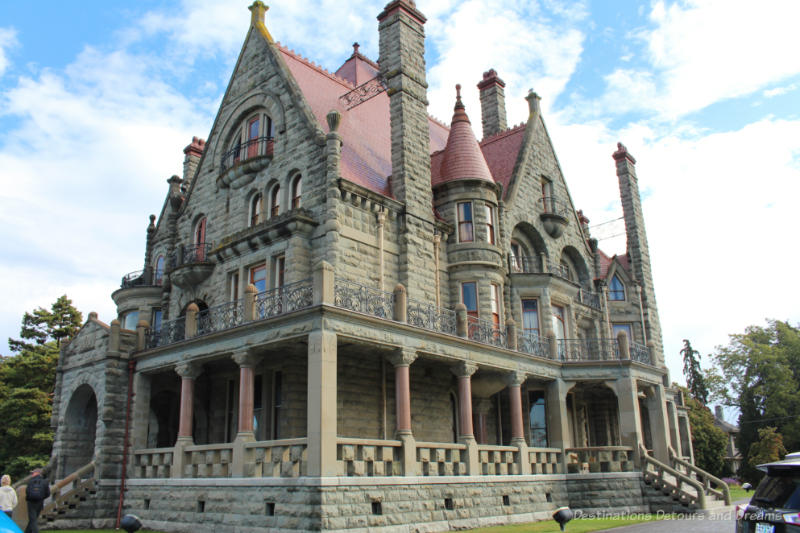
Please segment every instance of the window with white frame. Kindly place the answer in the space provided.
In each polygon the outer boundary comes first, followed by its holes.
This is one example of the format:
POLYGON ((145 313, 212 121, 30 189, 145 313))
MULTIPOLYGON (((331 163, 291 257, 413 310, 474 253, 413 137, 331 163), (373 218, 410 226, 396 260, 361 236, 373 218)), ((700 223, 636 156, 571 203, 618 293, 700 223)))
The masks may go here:
POLYGON ((522 299, 522 314, 523 330, 526 334, 538 336, 539 332, 538 301, 537 299, 522 299))
POLYGON ((490 304, 492 316, 492 320, 495 328, 499 328, 501 316, 500 315, 500 286, 494 283, 490 285, 490 304))

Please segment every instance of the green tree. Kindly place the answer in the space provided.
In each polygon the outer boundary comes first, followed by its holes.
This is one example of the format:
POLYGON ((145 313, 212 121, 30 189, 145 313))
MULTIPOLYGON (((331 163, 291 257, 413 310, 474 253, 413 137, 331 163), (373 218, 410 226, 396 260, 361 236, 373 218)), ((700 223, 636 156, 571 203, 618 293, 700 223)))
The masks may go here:
MULTIPOLYGON (((773 427, 782 435, 785 446, 793 451, 800 448, 800 397, 797 393, 800 388, 800 330, 785 322, 777 321, 768 321, 767 327, 753 326, 746 328, 745 333, 730 335, 730 342, 728 346, 718 348, 712 356, 715 366, 706 376, 713 397, 722 403, 739 409, 739 433, 737 445, 743 457, 749 458, 751 447, 760 439, 759 430, 768 427, 773 427)), ((746 460, 739 475, 751 482, 761 476, 746 460)))
POLYGON ((784 447, 782 435, 776 432, 776 427, 766 427, 758 430, 759 439, 751 445, 747 458, 747 462, 749 467, 756 471, 758 465, 780 460, 786 455, 786 448, 784 447))
POLYGON ((71 301, 66 295, 62 295, 52 305, 49 311, 41 307, 37 308, 32 313, 24 312, 20 334, 21 339, 8 339, 10 351, 18 353, 37 345, 41 346, 52 340, 58 348, 63 339, 71 337, 80 329, 82 322, 82 314, 73 306, 71 301))
POLYGON ((688 394, 688 390, 682 388, 685 394, 692 436, 692 444, 694 452, 695 464, 700 468, 716 476, 721 477, 729 473, 724 460, 728 436, 724 431, 715 425, 713 413, 702 403, 688 394))
POLYGON ((23 316, 20 337, 29 341, 9 339, 9 346, 18 354, 8 357, 0 357, 0 419, 3 425, 4 438, 0 439, 0 470, 16 478, 24 476, 34 467, 46 464, 50 455, 53 438, 50 423, 52 412, 52 397, 61 341, 77 332, 81 321, 81 313, 74 308, 67 296, 61 296, 52 306, 50 311, 39 308, 23 316))
POLYGON ((683 357, 684 367, 683 371, 687 385, 692 397, 700 402, 705 406, 708 402, 708 389, 706 385, 704 377, 701 371, 700 362, 701 357, 700 353, 692 348, 689 340, 683 339, 684 347, 680 352, 683 357))

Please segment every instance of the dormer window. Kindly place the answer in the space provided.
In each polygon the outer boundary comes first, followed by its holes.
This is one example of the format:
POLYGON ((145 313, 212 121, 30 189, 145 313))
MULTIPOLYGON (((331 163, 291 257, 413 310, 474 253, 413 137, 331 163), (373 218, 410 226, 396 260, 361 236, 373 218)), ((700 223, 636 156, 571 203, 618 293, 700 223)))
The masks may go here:
POLYGON ((301 203, 302 185, 302 177, 300 174, 293 178, 291 189, 291 201, 292 209, 296 209, 300 207, 301 203))
POLYGON ((262 112, 251 115, 235 130, 229 144, 229 148, 223 155, 221 165, 222 170, 230 168, 250 159, 267 156, 271 157, 273 153, 273 125, 271 117, 262 112))
POLYGON ((616 301, 625 301, 625 288, 623 283, 616 274, 614 274, 609 285, 609 300, 616 301))
POLYGON ((261 193, 257 193, 252 199, 250 205, 250 215, 249 219, 250 223, 250 226, 255 226, 261 222, 261 216, 262 210, 263 198, 261 193))
POLYGON ((280 210, 280 185, 275 184, 271 190, 270 195, 270 217, 275 217, 279 214, 280 210))

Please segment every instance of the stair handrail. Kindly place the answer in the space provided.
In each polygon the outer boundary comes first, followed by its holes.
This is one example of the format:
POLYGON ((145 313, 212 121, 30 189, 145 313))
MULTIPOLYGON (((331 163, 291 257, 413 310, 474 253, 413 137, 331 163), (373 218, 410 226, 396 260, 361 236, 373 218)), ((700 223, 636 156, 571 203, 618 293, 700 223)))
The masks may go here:
POLYGON ((729 488, 727 483, 707 472, 677 456, 670 446, 669 451, 670 461, 675 465, 679 465, 687 469, 687 473, 694 473, 703 484, 705 491, 719 497, 722 497, 726 505, 731 505, 731 498, 729 488), (713 482, 720 490, 715 489, 710 486, 713 482))
POLYGON ((51 494, 54 499, 61 494, 61 489, 69 484, 73 484, 74 489, 84 475, 95 470, 95 465, 94 460, 85 465, 51 486, 51 494))
POLYGON ((679 493, 682 492, 680 484, 684 483, 694 488, 697 492, 697 504, 701 509, 705 509, 706 505, 706 500, 704 487, 702 483, 691 477, 647 454, 646 450, 641 444, 639 445, 642 468, 643 473, 648 473, 647 468, 648 463, 656 467, 657 471, 655 474, 663 481, 663 474, 668 473, 675 477, 678 483, 676 489, 679 493))

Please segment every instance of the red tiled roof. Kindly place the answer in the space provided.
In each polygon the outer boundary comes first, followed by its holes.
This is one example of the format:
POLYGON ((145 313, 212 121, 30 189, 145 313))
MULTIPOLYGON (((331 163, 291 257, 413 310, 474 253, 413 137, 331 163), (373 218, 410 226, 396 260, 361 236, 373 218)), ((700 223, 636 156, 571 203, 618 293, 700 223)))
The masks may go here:
POLYGON ((483 140, 480 144, 484 157, 495 181, 502 185, 504 197, 508 192, 508 187, 512 177, 515 164, 524 139, 525 123, 483 140))
MULTIPOLYGON (((354 69, 351 73, 344 65, 337 71, 339 75, 330 72, 278 44, 288 68, 297 82, 322 130, 328 131, 326 116, 333 108, 341 113, 342 118, 338 131, 343 140, 341 166, 342 177, 375 192, 392 197, 389 179, 392 170, 389 103, 389 99, 385 91, 348 110, 338 98, 356 87, 346 76, 353 74, 360 83, 375 76, 374 66, 367 60, 352 61, 354 69), (369 77, 362 81, 361 77, 365 72, 369 77)), ((448 128, 429 117, 430 147, 432 152, 444 148, 447 137, 448 128)))
POLYGON ((598 250, 600 259, 600 268, 599 277, 605 279, 613 261, 616 260, 626 272, 630 272, 630 262, 627 254, 621 255, 615 255, 610 257, 601 250, 598 250))
POLYGON ((345 79, 357 86, 366 82, 375 77, 379 72, 379 68, 378 64, 370 60, 358 52, 359 47, 358 43, 353 43, 354 51, 350 58, 336 71, 335 75, 345 79))
POLYGON ((473 132, 460 95, 460 85, 457 85, 457 98, 446 147, 436 159, 435 167, 432 160, 432 187, 445 182, 463 179, 479 179, 494 182, 486 162, 473 132))

